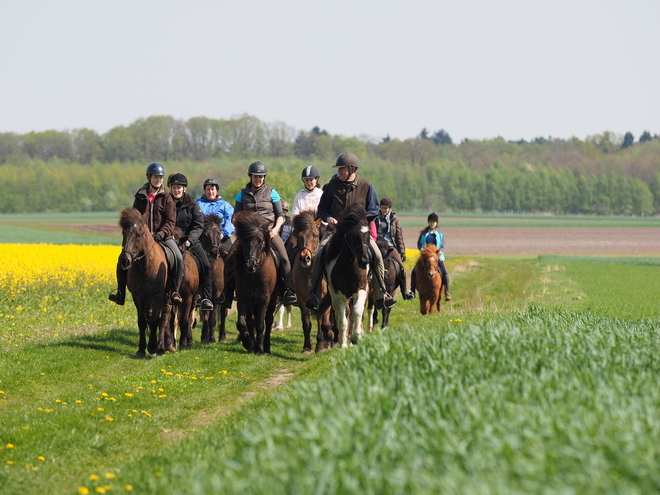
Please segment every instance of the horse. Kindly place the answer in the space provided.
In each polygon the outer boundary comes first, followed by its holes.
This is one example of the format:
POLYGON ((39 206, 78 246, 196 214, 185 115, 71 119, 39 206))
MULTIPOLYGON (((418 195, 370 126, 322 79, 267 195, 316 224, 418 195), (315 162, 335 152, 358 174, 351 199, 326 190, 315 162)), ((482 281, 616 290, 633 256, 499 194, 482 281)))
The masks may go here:
MULTIPOLYGON (((294 231, 291 236, 296 247, 290 254, 292 288, 295 292, 298 301, 306 301, 309 296, 312 274, 312 267, 323 231, 323 224, 313 211, 302 211, 292 219, 294 231)), ((320 352, 331 347, 336 338, 336 334, 332 332, 332 323, 330 317, 330 305, 325 310, 317 312, 316 317, 318 326, 316 352, 320 352)), ((309 309, 304 304, 300 304, 301 319, 304 337, 303 348, 303 354, 312 353, 311 332, 312 323, 309 309)), ((323 282, 322 294, 327 293, 327 286, 323 282)))
POLYGON ((227 253, 223 252, 222 243, 223 235, 221 230, 223 219, 215 213, 204 217, 204 230, 199 238, 208 256, 211 268, 212 288, 212 298, 215 303, 213 311, 204 311, 202 317, 202 330, 201 341, 203 345, 215 342, 215 327, 219 320, 218 337, 219 342, 226 342, 226 321, 228 310, 232 304, 231 300, 218 304, 217 302, 223 294, 225 283, 224 275, 225 269, 225 261, 224 257, 227 253))
MULTIPOLYGON (((384 278, 386 289, 389 294, 393 294, 397 287, 398 283, 397 265, 391 255, 392 252, 395 248, 389 244, 384 238, 378 238, 376 243, 381 253, 383 259, 385 274, 384 278)), ((375 302, 371 293, 368 305, 370 320, 370 329, 372 332, 378 321, 378 310, 375 306, 375 302)), ((381 329, 383 330, 388 327, 391 308, 382 307, 382 320, 381 329)))
POLYGON ((270 337, 278 291, 278 279, 276 263, 271 247, 270 232, 268 226, 256 212, 244 210, 235 214, 234 219, 236 241, 229 252, 232 257, 238 310, 237 328, 240 339, 247 350, 259 354, 270 353, 270 337))
MULTIPOLYGON (((201 281, 198 267, 193 255, 185 246, 180 246, 184 264, 183 271, 183 275, 179 291, 182 301, 181 305, 175 306, 166 303, 165 311, 171 314, 169 320, 174 339, 176 326, 180 328, 179 349, 184 349, 192 346, 193 339, 192 330, 195 321, 194 314, 196 304, 199 298, 199 290, 201 281)), ((177 227, 175 234, 177 241, 181 236, 182 232, 177 227)))
POLYGON ((277 314, 276 321, 274 324, 274 328, 277 330, 287 329, 292 327, 291 319, 292 315, 292 305, 288 305, 286 306, 278 302, 275 313, 277 314), (284 324, 284 317, 286 313, 287 319, 286 327, 284 324))
POLYGON ((420 252, 420 256, 416 264, 416 288, 419 294, 420 304, 420 311, 423 316, 429 313, 434 313, 436 309, 440 313, 442 299, 441 294, 444 286, 442 280, 442 275, 439 266, 440 251, 434 244, 429 244, 420 252))
POLYGON ((166 318, 163 314, 164 305, 169 294, 168 281, 168 264, 164 250, 154 240, 147 223, 149 213, 141 214, 136 208, 126 207, 121 211, 119 222, 123 234, 122 250, 119 260, 120 268, 127 271, 127 288, 131 292, 138 316, 139 338, 138 356, 145 356, 147 351, 152 354, 175 350, 173 335, 166 318), (150 332, 148 344, 146 338, 147 326, 150 332))
POLYGON ((352 342, 357 344, 363 333, 363 314, 366 306, 369 287, 370 261, 369 241, 370 229, 364 206, 354 203, 344 209, 336 226, 336 231, 323 251, 323 265, 328 283, 328 291, 330 295, 339 333, 338 338, 339 345, 344 348, 348 346, 348 336, 350 332, 352 342), (350 323, 347 315, 350 311, 350 323))

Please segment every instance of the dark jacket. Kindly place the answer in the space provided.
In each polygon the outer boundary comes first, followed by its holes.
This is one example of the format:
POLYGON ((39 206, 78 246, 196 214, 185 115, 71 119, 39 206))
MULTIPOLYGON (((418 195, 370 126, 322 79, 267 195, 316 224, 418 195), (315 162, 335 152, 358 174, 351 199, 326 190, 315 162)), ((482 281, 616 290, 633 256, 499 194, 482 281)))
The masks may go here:
POLYGON ((169 193, 162 187, 158 190, 154 199, 153 203, 150 203, 147 193, 149 186, 148 182, 136 193, 133 207, 143 214, 148 211, 150 212, 148 223, 149 230, 153 234, 160 233, 163 240, 169 239, 173 238, 173 234, 176 223, 176 209, 174 201, 169 193))
POLYGON ((194 200, 190 194, 184 193, 181 199, 175 201, 177 213, 176 227, 180 228, 183 234, 182 242, 188 240, 192 244, 197 244, 204 229, 204 223, 202 211, 198 203, 194 200))
POLYGON ((372 183, 357 174, 355 180, 348 182, 341 182, 338 177, 333 177, 325 187, 318 206, 319 217, 326 223, 329 216, 338 220, 346 206, 355 203, 362 204, 365 208, 367 213, 367 217, 370 222, 374 220, 379 212, 378 198, 374 187, 372 183))
POLYGON ((237 196, 234 211, 234 215, 243 210, 256 212, 268 223, 270 229, 274 226, 277 218, 284 215, 280 200, 273 201, 273 198, 279 198, 279 194, 271 187, 264 184, 256 190, 251 183, 248 183, 245 188, 241 190, 237 196))
POLYGON ((393 211, 390 211, 389 216, 389 231, 384 233, 382 227, 383 223, 387 224, 387 218, 384 218, 379 215, 376 220, 376 224, 378 229, 378 236, 386 239, 389 243, 393 243, 399 253, 403 256, 405 255, 405 245, 402 228, 401 229, 400 223, 396 215, 393 211), (389 234, 390 238, 386 235, 389 234))

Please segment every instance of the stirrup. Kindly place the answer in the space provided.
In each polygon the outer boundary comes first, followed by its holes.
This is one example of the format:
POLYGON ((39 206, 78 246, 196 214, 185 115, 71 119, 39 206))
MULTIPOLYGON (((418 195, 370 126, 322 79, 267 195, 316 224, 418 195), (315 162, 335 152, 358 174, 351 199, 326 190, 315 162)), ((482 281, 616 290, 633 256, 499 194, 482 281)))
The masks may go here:
POLYGON ((202 311, 211 311, 213 310, 213 306, 212 302, 208 299, 207 300, 206 298, 202 300, 200 305, 202 311))
POLYGON ((114 291, 109 294, 108 299, 111 301, 123 306, 125 303, 125 297, 124 293, 120 290, 119 289, 115 289, 114 291))
POLYGON ((171 302, 176 305, 178 305, 182 303, 183 302, 181 297, 178 291, 174 291, 171 296, 171 302))
POLYGON ((383 299, 383 306, 388 309, 393 307, 396 303, 397 302, 391 295, 387 294, 386 294, 383 299))
POLYGON ((307 300, 305 304, 308 309, 317 310, 318 310, 320 303, 319 298, 314 294, 312 294, 307 300))
POLYGON ((297 302, 297 298, 295 293, 289 288, 287 288, 284 293, 283 298, 283 304, 287 306, 295 304, 297 302))

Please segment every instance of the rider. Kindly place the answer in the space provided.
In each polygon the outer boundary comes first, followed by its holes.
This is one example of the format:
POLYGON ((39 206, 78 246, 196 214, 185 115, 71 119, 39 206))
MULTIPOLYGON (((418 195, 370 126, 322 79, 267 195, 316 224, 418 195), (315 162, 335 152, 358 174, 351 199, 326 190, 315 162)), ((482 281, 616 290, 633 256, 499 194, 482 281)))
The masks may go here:
POLYGON ((292 212, 292 218, 301 212, 307 210, 313 211, 317 214, 319 202, 323 192, 319 183, 320 177, 320 173, 317 167, 313 166, 307 166, 302 171, 301 178, 304 184, 304 188, 299 191, 295 197, 292 212))
POLYGON ((291 219, 287 214, 289 210, 289 203, 285 200, 281 200, 282 210, 285 216, 285 220, 278 232, 283 242, 286 246, 287 241, 290 237, 293 231, 293 227, 291 219))
MULTIPOLYGON (((423 250, 428 244, 436 245, 440 251, 439 266, 445 288, 445 301, 451 301, 451 297, 449 287, 449 276, 445 265, 444 248, 444 235, 437 229, 438 221, 438 216, 434 213, 430 213, 427 219, 428 227, 421 231, 417 244, 419 251, 423 250)), ((416 285, 416 269, 413 269, 411 276, 411 289, 414 293, 416 285)))
POLYGON ((181 173, 169 174, 167 185, 170 189, 170 193, 175 202, 177 214, 176 226, 181 229, 183 236, 180 240, 187 248, 200 262, 202 278, 201 291, 202 299, 200 308, 204 311, 210 311, 214 308, 211 301, 212 293, 211 269, 207 255, 199 239, 204 229, 204 222, 201 210, 197 202, 186 192, 188 183, 187 178, 181 173))
MULTIPOLYGON (((133 206, 143 215, 149 210, 148 227, 156 242, 166 244, 174 254, 176 260, 173 269, 173 292, 171 298, 172 303, 180 305, 182 301, 179 290, 183 274, 183 259, 180 251, 172 236, 176 223, 176 208, 173 200, 163 186, 163 179, 165 172, 164 166, 157 162, 153 162, 146 168, 146 175, 147 181, 136 194, 133 206)), ((127 272, 117 263, 117 276, 118 288, 109 295, 108 299, 120 305, 124 305, 126 293, 127 272)))
MULTIPOLYGON (((371 222, 377 217, 379 209, 377 194, 373 184, 357 174, 359 163, 358 157, 351 153, 343 153, 337 159, 333 168, 337 168, 337 173, 324 188, 318 207, 319 218, 330 225, 336 225, 338 219, 346 206, 350 204, 357 203, 364 205, 367 213, 367 219, 371 222)), ((386 291, 384 280, 384 268, 382 256, 373 237, 370 237, 370 250, 375 266, 374 274, 377 283, 373 287, 375 300, 388 308, 392 307, 397 301, 386 291)), ((323 275, 322 260, 322 252, 332 234, 326 230, 313 263, 312 282, 310 289, 310 296, 305 305, 311 309, 318 309, 321 281, 323 275)))
POLYGON ((291 305, 296 303, 296 296, 291 287, 291 272, 289 259, 283 243, 278 233, 285 220, 281 199, 276 190, 264 184, 268 171, 266 165, 259 160, 249 165, 248 174, 250 181, 237 195, 235 201, 234 214, 244 210, 257 212, 269 224, 271 241, 281 259, 285 289, 283 300, 283 305, 291 305))
POLYGON ((405 245, 402 231, 400 223, 396 215, 392 210, 393 203, 392 199, 388 197, 383 197, 380 202, 380 212, 375 222, 377 227, 377 231, 378 237, 387 241, 388 245, 395 248, 391 252, 391 256, 399 266, 399 273, 398 284, 405 300, 413 299, 415 297, 413 292, 407 289, 406 282, 406 272, 403 263, 406 259, 405 245))
POLYGON ((199 205, 203 215, 206 216, 213 214, 218 215, 222 220, 222 230, 223 238, 221 242, 226 245, 222 251, 226 254, 231 246, 231 237, 235 230, 233 223, 231 221, 234 213, 234 209, 231 204, 221 198, 219 194, 219 182, 214 178, 209 178, 205 180, 203 185, 205 193, 201 197, 196 200, 199 205))

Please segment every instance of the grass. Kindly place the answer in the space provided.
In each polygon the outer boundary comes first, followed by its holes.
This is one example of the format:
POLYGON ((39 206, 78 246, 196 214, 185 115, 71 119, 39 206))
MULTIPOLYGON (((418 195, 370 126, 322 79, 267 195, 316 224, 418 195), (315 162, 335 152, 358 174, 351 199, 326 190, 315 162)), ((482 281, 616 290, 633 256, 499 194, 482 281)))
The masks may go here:
POLYGON ((415 301, 401 301, 392 313, 390 331, 372 334, 355 348, 302 357, 302 338, 296 312, 293 328, 274 336, 272 356, 250 356, 235 342, 235 315, 228 322, 230 343, 200 346, 198 328, 193 349, 154 358, 136 359, 137 337, 134 307, 109 304, 103 280, 72 291, 54 286, 34 287, 16 298, 0 294, 0 314, 6 324, 0 331, 0 483, 3 494, 99 492, 172 493, 348 493, 651 492, 660 489, 659 409, 660 405, 657 296, 660 292, 659 264, 655 258, 513 257, 449 257, 455 300, 438 315, 421 317, 415 301), (43 311, 45 297, 58 300, 43 311))
MULTIPOLYGON (((523 215, 519 214, 501 215, 451 214, 439 214, 440 219, 439 223, 441 227, 604 227, 660 227, 660 217, 634 217, 612 216, 566 215, 523 215)), ((397 213, 403 227, 409 227, 422 228, 427 226, 426 218, 427 213, 417 215, 413 214, 401 214, 397 213)))

